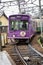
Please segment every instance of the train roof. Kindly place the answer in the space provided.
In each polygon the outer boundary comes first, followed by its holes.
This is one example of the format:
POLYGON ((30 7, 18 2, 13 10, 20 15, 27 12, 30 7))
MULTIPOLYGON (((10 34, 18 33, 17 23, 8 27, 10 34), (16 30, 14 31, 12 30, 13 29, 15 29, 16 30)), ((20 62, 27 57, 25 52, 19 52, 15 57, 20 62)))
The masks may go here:
POLYGON ((30 15, 24 14, 14 14, 16 15, 11 15, 8 17, 19 16, 25 16, 30 17, 30 15))

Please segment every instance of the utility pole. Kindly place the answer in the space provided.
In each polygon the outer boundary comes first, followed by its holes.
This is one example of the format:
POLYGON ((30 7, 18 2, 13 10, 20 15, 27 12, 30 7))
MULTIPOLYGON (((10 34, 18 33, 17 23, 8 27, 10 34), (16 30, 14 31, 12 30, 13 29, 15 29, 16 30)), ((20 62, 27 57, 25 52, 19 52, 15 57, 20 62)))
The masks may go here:
POLYGON ((19 13, 21 13, 20 2, 20 0, 17 0, 19 11, 19 13))
POLYGON ((42 18, 41 9, 41 0, 39 0, 39 14, 40 20, 41 32, 41 38, 42 36, 42 20, 41 16, 42 18))
MULTIPOLYGON (((25 0, 17 0, 19 11, 20 15, 21 13, 25 13, 25 7, 23 12, 20 10, 22 10, 21 6, 21 2, 25 3, 25 0)), ((24 4, 22 4, 23 6, 24 8, 24 4)))

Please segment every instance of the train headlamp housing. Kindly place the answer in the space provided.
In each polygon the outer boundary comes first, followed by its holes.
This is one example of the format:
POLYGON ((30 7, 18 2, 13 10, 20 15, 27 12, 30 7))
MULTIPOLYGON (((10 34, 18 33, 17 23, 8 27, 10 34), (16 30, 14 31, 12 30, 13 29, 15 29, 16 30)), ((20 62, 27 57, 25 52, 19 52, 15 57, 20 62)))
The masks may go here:
POLYGON ((15 35, 12 36, 15 37, 15 35))

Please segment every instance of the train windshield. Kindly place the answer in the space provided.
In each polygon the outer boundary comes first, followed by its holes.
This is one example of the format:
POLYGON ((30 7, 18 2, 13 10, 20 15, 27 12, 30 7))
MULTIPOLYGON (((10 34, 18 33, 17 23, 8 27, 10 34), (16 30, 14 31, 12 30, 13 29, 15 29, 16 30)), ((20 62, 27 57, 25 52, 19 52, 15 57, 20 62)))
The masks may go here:
POLYGON ((16 21, 12 20, 10 25, 10 29, 13 30, 28 30, 28 20, 24 20, 16 21))

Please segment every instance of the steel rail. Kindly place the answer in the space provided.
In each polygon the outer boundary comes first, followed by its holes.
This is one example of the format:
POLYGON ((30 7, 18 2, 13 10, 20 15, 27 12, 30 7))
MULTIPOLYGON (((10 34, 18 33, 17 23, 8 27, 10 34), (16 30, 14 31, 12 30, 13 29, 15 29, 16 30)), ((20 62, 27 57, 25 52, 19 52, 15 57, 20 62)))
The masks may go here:
POLYGON ((42 57, 43 57, 43 54, 38 51, 30 45, 27 46, 29 47, 39 55, 42 57))
POLYGON ((24 64, 22 65, 27 65, 27 64, 20 53, 16 45, 15 44, 15 48, 17 53, 20 58, 22 63, 24 64))

